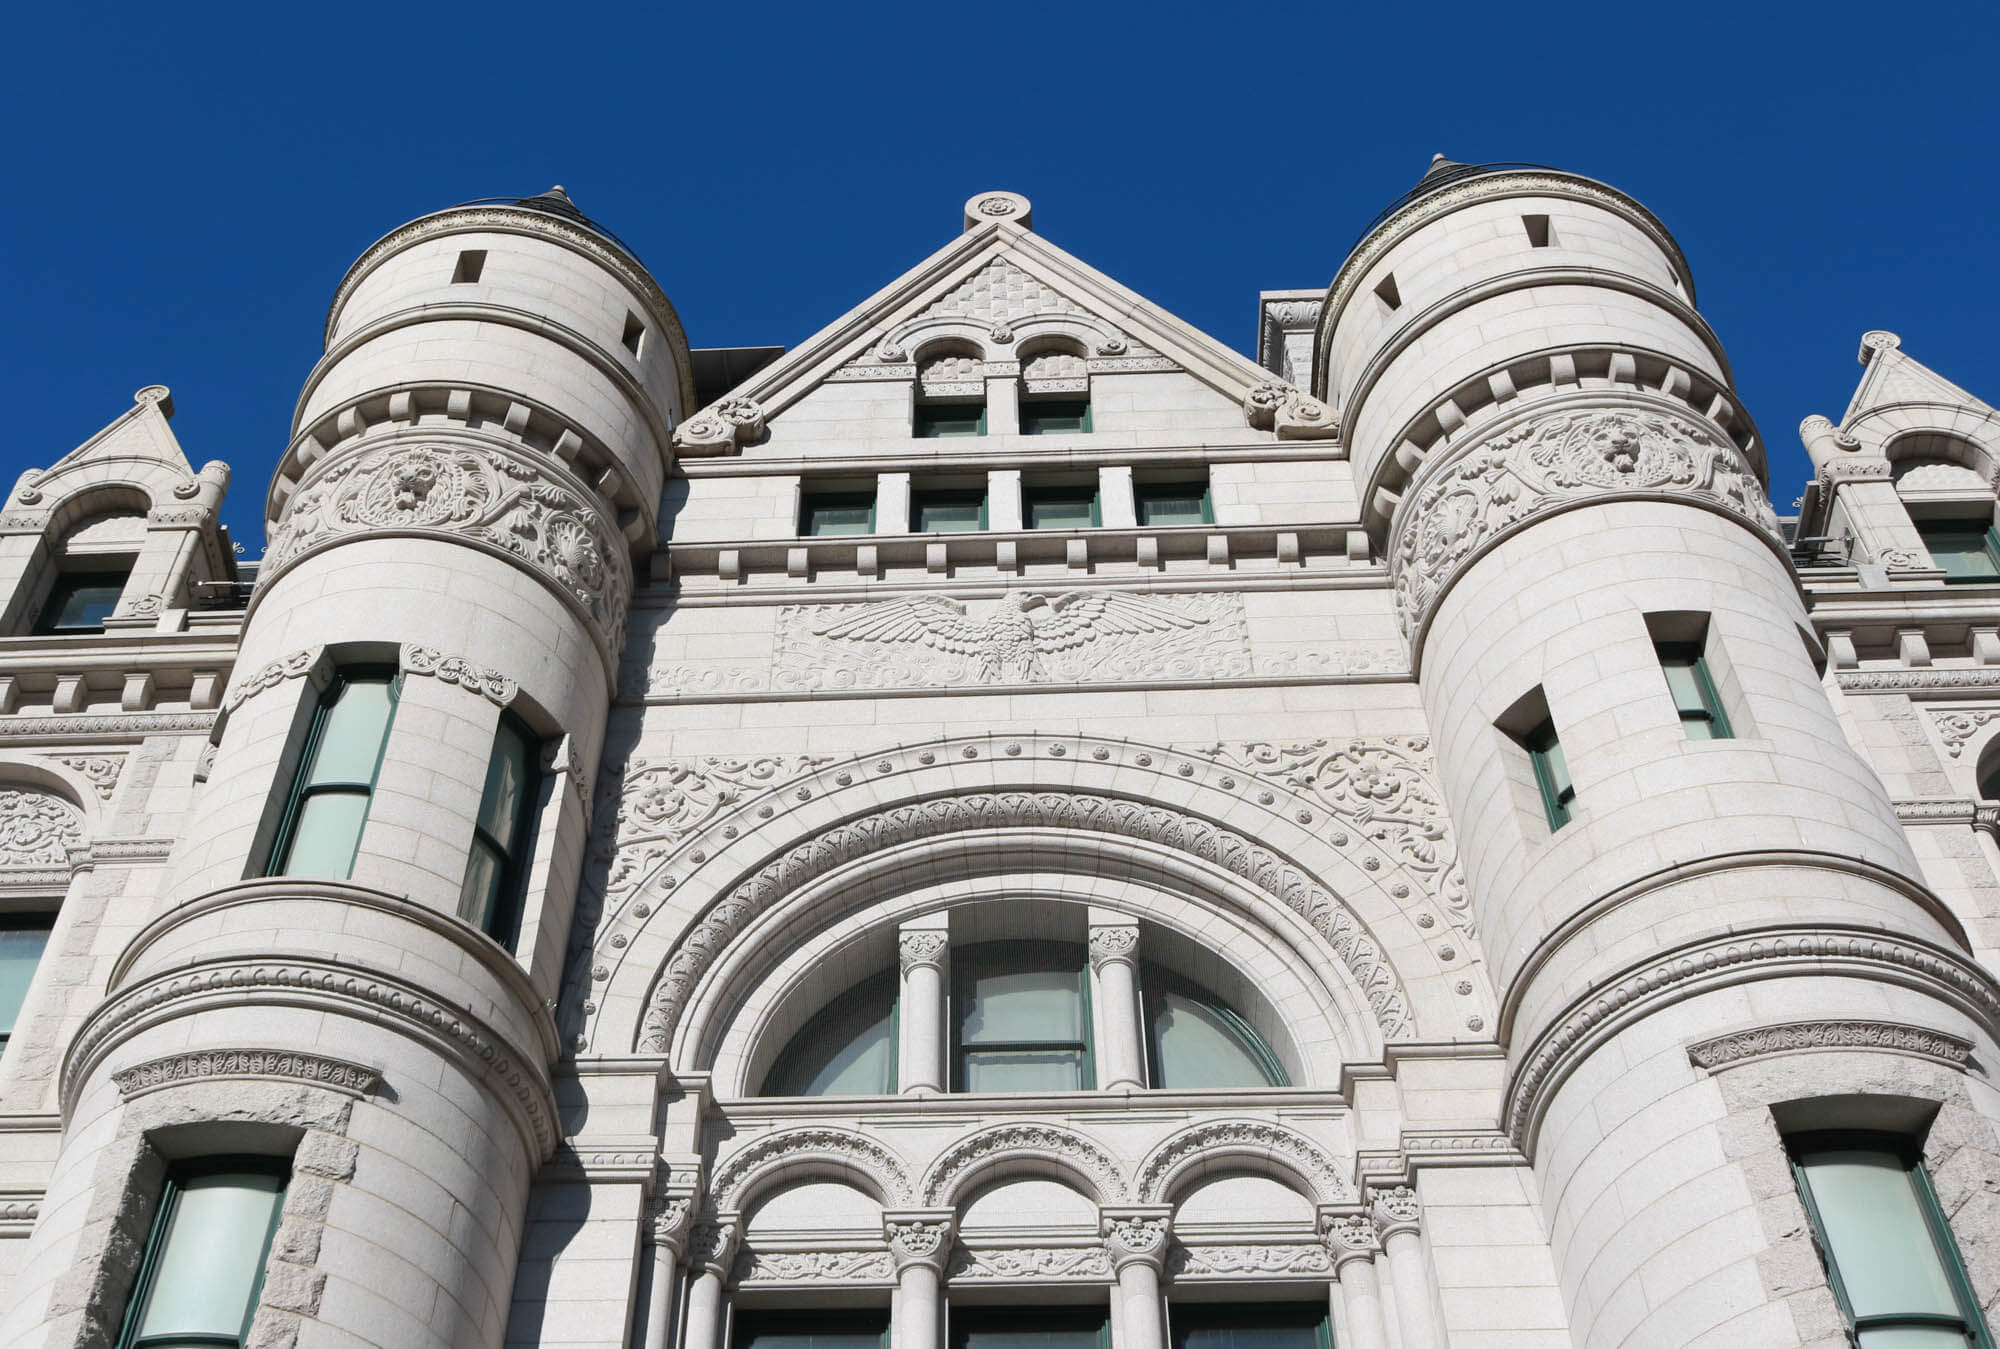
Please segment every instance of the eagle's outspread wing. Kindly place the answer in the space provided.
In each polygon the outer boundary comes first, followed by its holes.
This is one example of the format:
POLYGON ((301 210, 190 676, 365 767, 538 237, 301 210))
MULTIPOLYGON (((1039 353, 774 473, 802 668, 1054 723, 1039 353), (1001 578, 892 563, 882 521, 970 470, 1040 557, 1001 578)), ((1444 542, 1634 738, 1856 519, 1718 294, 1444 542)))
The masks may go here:
POLYGON ((890 643, 917 643, 959 655, 985 655, 992 639, 988 624, 967 619, 963 605, 942 596, 918 596, 853 605, 853 611, 812 628, 816 635, 850 641, 890 643))
POLYGON ((1188 615, 1149 597, 1116 591, 1068 592, 1049 600, 1049 617, 1036 626, 1036 646, 1045 652, 1072 649, 1108 635, 1131 635, 1189 630, 1206 625, 1207 618, 1188 615))

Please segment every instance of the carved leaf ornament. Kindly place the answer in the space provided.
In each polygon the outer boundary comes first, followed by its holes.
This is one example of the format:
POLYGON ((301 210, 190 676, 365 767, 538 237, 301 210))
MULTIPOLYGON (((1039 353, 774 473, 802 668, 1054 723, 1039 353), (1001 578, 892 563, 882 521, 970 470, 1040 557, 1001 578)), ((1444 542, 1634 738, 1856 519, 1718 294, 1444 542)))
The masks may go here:
POLYGON ((69 849, 82 843, 84 833, 81 812, 70 803, 50 793, 30 790, 0 790, 0 870, 11 868, 60 866, 66 863, 69 849))
POLYGON ((309 549, 335 537, 378 530, 435 531, 469 538, 498 548, 524 561, 574 598, 609 642, 621 640, 630 567, 621 541, 602 523, 597 507, 531 464, 496 452, 462 446, 401 444, 340 458, 295 494, 264 566, 268 576, 309 549))
POLYGON ((1447 466, 1406 501, 1399 514, 1391 559, 1400 620, 1406 635, 1416 633, 1425 614, 1458 570, 1485 544, 1523 519, 1587 498, 1611 493, 1665 494, 1708 502, 1747 520, 1775 537, 1777 520, 1758 482, 1744 467, 1736 447, 1688 420, 1662 412, 1591 408, 1560 413, 1513 428, 1447 466))

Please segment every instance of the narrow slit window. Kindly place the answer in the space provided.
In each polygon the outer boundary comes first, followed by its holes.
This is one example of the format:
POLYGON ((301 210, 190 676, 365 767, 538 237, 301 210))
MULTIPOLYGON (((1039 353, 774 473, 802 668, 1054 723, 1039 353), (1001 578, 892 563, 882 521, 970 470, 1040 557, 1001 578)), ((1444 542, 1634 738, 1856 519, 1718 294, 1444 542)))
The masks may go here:
POLYGON ((1551 245, 1550 217, 1545 214, 1528 214, 1521 218, 1531 246, 1537 248, 1544 248, 1551 245))
POLYGON ((640 355, 646 330, 643 324, 637 316, 627 312, 621 343, 635 357, 640 355))
POLYGON ((1687 737, 1692 740, 1729 739, 1733 733, 1712 680, 1700 645, 1690 642, 1656 643, 1656 652, 1687 737))
POLYGON ((350 875, 367 816, 400 685, 393 672, 355 673, 337 678, 317 707, 297 777, 294 781, 267 874, 344 880, 350 875))
POLYGON ((120 1349, 181 1349, 194 1346, 241 1349, 259 1304, 265 1263, 281 1213, 290 1168, 278 1159, 236 1156, 183 1163, 171 1170, 144 1254, 119 1341, 120 1349))
POLYGON ((538 747, 524 724, 512 713, 502 715, 487 776, 460 899, 459 915, 511 951, 518 939, 538 791, 538 747))
POLYGON ((1992 1339, 1914 1140, 1897 1135, 1831 1132, 1800 1135, 1788 1140, 1796 1186, 1807 1211, 1829 1282, 1854 1343, 1861 1349, 1899 1349, 1903 1346, 1960 1346, 1992 1349, 1992 1339))
POLYGON ((458 254, 457 261, 452 280, 453 284, 472 284, 480 282, 487 255, 486 250, 463 250, 458 254))
POLYGON ((1375 287, 1375 293, 1388 310, 1395 311, 1401 307, 1402 302, 1394 274, 1389 274, 1375 287))
POLYGON ((1529 757, 1550 830, 1556 832, 1572 820, 1575 792, 1562 746, 1552 719, 1546 717, 1522 737, 1521 742, 1529 757))

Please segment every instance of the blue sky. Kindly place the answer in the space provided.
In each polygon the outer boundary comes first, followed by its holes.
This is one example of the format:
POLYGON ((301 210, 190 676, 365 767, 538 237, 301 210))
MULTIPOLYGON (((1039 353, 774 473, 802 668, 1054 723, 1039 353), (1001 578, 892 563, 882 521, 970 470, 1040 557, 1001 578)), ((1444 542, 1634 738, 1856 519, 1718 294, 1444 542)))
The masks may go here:
POLYGON ((1773 495, 1783 509, 1808 472, 1793 428, 1809 412, 1838 416, 1855 382, 1857 337, 1869 327, 1897 330, 1907 352, 1976 391, 2000 398, 1994 315, 2000 294, 1994 72, 2000 5, 1484 5, 883 3, 874 4, 17 6, 6 20, 9 208, 0 217, 0 385, 9 411, 0 482, 59 457, 156 381, 174 388, 177 432, 194 461, 223 457, 237 468, 227 517, 253 557, 263 548, 259 506, 335 284, 359 251, 401 221, 460 200, 566 185, 581 206, 632 244, 674 301, 695 345, 794 344, 954 235, 964 198, 994 186, 1029 194, 1042 234, 1238 349, 1251 350, 1257 290, 1326 285, 1363 225, 1441 150, 1457 159, 1540 161, 1601 178, 1646 201, 1676 232, 1773 456, 1773 495))

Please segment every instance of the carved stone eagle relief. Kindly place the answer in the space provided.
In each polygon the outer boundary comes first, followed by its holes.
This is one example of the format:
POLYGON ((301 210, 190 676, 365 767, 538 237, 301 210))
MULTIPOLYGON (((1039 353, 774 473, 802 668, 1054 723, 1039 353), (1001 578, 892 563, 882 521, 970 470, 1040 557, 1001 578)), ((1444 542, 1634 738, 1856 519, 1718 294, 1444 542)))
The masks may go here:
POLYGON ((969 682, 998 683, 1048 682, 1052 676, 1043 658, 1076 652, 1102 642, 1108 647, 1129 646, 1129 640, 1196 633, 1209 627, 1214 617, 1147 596, 1114 591, 1067 592, 1053 597, 1017 590, 1004 597, 990 612, 975 617, 966 604, 942 596, 924 595, 838 608, 830 617, 816 615, 805 630, 820 643, 843 646, 872 644, 888 656, 891 649, 924 652, 968 665, 969 682))

